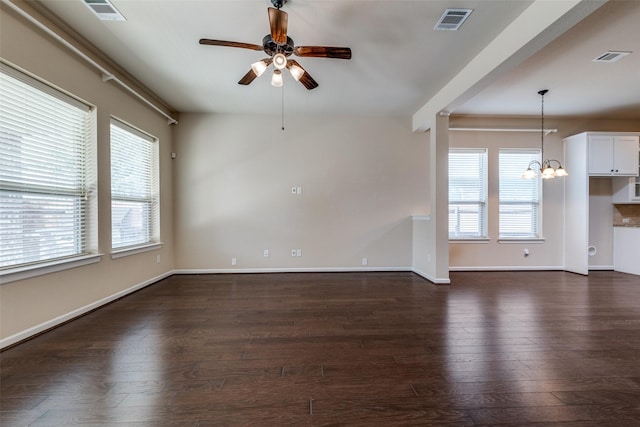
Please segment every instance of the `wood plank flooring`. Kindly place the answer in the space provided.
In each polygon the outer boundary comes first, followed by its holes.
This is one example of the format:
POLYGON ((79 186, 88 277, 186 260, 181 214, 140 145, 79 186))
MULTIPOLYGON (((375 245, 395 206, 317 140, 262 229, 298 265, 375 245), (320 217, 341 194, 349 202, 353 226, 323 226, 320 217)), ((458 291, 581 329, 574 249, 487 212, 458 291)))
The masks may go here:
POLYGON ((474 426, 479 425, 640 426, 640 276, 598 271, 586 277, 562 272, 452 272, 452 286, 435 286, 411 273, 366 273, 203 275, 173 276, 63 326, 0 353, 0 423, 3 427, 81 425, 94 426, 377 425, 474 426))

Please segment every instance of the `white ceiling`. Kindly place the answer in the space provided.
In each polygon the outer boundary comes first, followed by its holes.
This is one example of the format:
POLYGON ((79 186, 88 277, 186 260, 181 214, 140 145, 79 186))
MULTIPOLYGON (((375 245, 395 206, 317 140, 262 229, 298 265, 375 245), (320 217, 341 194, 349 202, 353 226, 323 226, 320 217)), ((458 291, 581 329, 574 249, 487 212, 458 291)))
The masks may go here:
MULTIPOLYGON (((317 58, 296 58, 321 86, 309 92, 285 73, 284 97, 287 111, 303 114, 363 114, 412 115, 510 23, 533 2, 528 0, 484 0, 464 1, 442 0, 290 0, 283 8, 289 15, 288 35, 299 45, 349 46, 354 54, 352 60, 317 58), (459 31, 434 31, 433 27, 447 7, 474 9, 459 31)), ((269 71, 246 87, 236 83, 247 72, 251 63, 265 57, 264 53, 244 49, 198 45, 200 37, 258 44, 269 31, 267 8, 271 3, 267 0, 111 0, 128 21, 101 21, 79 0, 38 0, 48 9, 147 86, 178 112, 267 113, 280 112, 283 91, 270 86, 269 71)), ((454 114, 507 115, 539 115, 539 89, 550 88, 545 112, 551 115, 593 115, 623 118, 640 118, 640 0, 615 0, 606 4, 517 67, 503 75, 470 100, 454 109, 454 114), (618 62, 607 65, 590 61, 607 50, 635 51, 618 62)))

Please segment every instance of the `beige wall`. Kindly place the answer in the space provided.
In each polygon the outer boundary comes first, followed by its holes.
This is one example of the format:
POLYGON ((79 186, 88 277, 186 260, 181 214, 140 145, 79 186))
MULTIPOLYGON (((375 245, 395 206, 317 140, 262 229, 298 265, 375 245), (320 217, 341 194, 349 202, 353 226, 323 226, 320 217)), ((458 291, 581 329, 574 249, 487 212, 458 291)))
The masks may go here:
POLYGON ((427 184, 428 144, 425 134, 412 134, 409 119, 378 117, 306 117, 287 116, 285 132, 280 129, 280 116, 182 114, 175 135, 177 156, 175 168, 176 220, 175 225, 177 264, 180 269, 192 270, 313 269, 362 268, 362 258, 368 258, 368 267, 410 268, 412 264, 412 230, 411 215, 427 213, 427 184), (302 249, 302 257, 291 257, 291 249, 302 249), (302 188, 302 195, 291 195, 293 186, 302 188), (237 258, 237 266, 231 266, 231 258, 237 258), (269 249, 269 258, 262 256, 265 249, 269 249))
POLYGON ((33 30, 10 12, 2 10, 0 14, 0 53, 4 59, 97 107, 99 252, 104 254, 100 263, 0 285, 0 341, 27 331, 37 332, 39 327, 53 326, 55 320, 92 305, 99 301, 174 270, 173 256, 172 167, 170 156, 172 148, 172 132, 165 118, 142 104, 111 83, 103 83, 100 74, 47 37, 33 30), (162 249, 114 260, 110 256, 110 204, 109 121, 112 114, 146 131, 160 140, 161 237, 164 244, 162 249), (160 254, 160 263, 156 262, 156 256, 160 254))

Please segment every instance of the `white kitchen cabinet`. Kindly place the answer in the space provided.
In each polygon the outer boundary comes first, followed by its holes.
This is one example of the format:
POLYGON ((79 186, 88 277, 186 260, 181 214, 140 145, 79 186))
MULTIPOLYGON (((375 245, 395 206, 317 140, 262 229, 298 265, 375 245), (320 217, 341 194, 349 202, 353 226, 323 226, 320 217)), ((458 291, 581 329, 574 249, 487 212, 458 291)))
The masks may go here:
POLYGON ((614 227, 614 270, 627 273, 640 275, 640 227, 614 227))
POLYGON ((590 176, 638 176, 638 160, 639 140, 639 136, 618 136, 612 135, 587 133, 586 137, 588 141, 588 172, 590 176))
POLYGON ((640 177, 615 177, 612 182, 612 189, 613 193, 612 200, 614 204, 640 204, 640 177))
POLYGON ((625 171, 627 176, 638 176, 639 157, 638 152, 640 132, 586 132, 564 138, 564 165, 569 175, 563 178, 564 184, 564 270, 587 275, 591 267, 604 267, 590 264, 589 245, 596 247, 604 242, 594 242, 596 236, 589 232, 596 227, 606 227, 609 238, 613 233, 613 218, 603 221, 598 215, 590 216, 590 179, 599 180, 603 177, 614 177, 612 181, 623 178, 625 171), (591 173, 598 170, 602 173, 591 173), (618 169, 617 176, 614 170, 618 169), (623 161, 623 156, 628 158, 623 161))
MULTIPOLYGON (((612 189, 613 193, 612 200, 614 204, 640 204, 640 167, 638 168, 639 176, 633 177, 614 177, 612 180, 612 189)), ((640 161, 640 146, 637 155, 640 161)))

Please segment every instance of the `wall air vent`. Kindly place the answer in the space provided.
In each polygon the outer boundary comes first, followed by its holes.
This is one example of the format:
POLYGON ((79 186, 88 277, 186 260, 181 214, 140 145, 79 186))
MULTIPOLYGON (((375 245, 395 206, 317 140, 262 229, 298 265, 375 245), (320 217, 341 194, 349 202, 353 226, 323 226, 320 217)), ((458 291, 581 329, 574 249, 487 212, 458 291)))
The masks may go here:
POLYGON ((458 30, 463 23, 471 13, 472 13, 473 9, 446 9, 434 28, 436 30, 447 30, 454 31, 458 30))
POLYGON ((115 7, 110 0, 83 0, 87 7, 93 11, 100 20, 109 21, 126 21, 126 19, 115 7))
POLYGON ((591 61, 596 62, 605 62, 609 63, 611 62, 615 62, 619 60, 625 56, 629 55, 632 52, 620 51, 607 51, 591 61))

